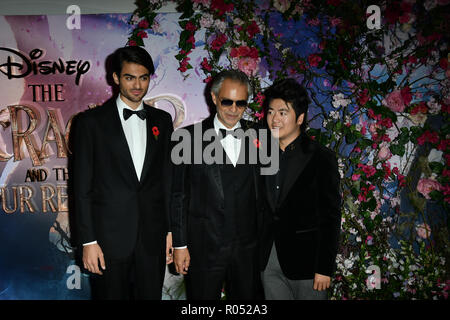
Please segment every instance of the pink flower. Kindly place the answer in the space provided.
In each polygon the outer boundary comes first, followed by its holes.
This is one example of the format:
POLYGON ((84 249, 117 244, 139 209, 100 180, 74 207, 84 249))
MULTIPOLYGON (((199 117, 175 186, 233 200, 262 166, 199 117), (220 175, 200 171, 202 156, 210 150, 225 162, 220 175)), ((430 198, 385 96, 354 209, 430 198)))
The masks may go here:
POLYGON ((308 60, 309 64, 313 67, 317 67, 319 63, 322 59, 318 54, 312 54, 308 56, 308 60))
POLYGON ((258 92, 255 98, 255 101, 260 105, 262 105, 265 97, 261 92, 258 92))
POLYGON ((339 18, 334 17, 330 18, 331 27, 332 26, 334 27, 342 23, 342 20, 339 18))
POLYGON ((418 236, 424 239, 429 238, 429 237, 431 234, 431 229, 429 225, 425 223, 423 223, 418 225, 417 224, 416 231, 418 235, 418 236))
POLYGON ((264 110, 260 111, 262 112, 256 112, 255 115, 258 119, 259 120, 261 120, 264 116, 264 110))
POLYGON ((378 154, 378 158, 383 161, 391 158, 392 154, 390 150, 387 146, 382 146, 379 151, 378 154))
POLYGON ((239 70, 240 70, 250 77, 255 75, 257 72, 259 68, 259 59, 255 59, 250 57, 244 57, 240 59, 239 58, 238 66, 239 70))
POLYGON ((429 195, 429 193, 435 190, 441 190, 441 186, 436 180, 425 178, 421 179, 420 179, 417 185, 417 191, 421 193, 426 199, 432 199, 429 195))
POLYGON ((308 25, 317 26, 320 24, 320 20, 317 18, 309 20, 307 22, 308 25))
POLYGON ((405 104, 400 90, 395 90, 387 95, 385 99, 383 99, 382 103, 394 112, 403 112, 405 108, 405 104))
POLYGON ((356 181, 360 178, 361 174, 353 174, 351 178, 353 180, 351 181, 356 181))

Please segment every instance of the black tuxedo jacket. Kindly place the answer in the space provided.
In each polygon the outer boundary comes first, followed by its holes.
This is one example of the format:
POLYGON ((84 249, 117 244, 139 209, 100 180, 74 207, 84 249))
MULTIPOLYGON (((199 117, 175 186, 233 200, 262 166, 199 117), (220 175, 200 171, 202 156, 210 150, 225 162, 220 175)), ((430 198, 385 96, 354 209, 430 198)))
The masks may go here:
POLYGON ((169 229, 168 210, 168 195, 170 191, 170 138, 173 128, 171 117, 167 112, 145 105, 148 115, 146 120, 147 128, 147 138, 145 158, 140 181, 137 176, 118 112, 115 99, 111 99, 101 106, 81 113, 75 123, 73 143, 73 188, 76 229, 78 233, 78 242, 81 244, 97 240, 106 258, 117 259, 127 257, 133 252, 139 231, 144 245, 151 254, 159 254, 165 250, 165 237, 169 229), (160 135, 154 135, 153 130, 155 126, 158 130, 160 135))
MULTIPOLYGON (((223 164, 206 164, 202 160, 202 164, 180 164, 174 166, 173 183, 171 206, 171 224, 174 247, 181 247, 187 245, 191 259, 191 269, 200 266, 210 266, 216 260, 219 249, 224 243, 225 209, 225 201, 220 166, 223 164)), ((257 235, 252 231, 262 228, 262 207, 260 199, 260 191, 261 185, 258 177, 260 168, 256 164, 252 166, 254 184, 256 192, 248 201, 255 203, 257 221, 245 215, 237 217, 236 225, 239 225, 241 245, 256 245, 257 235)), ((190 142, 192 153, 194 153, 194 137, 195 127, 200 127, 200 132, 210 129, 214 130, 214 117, 212 116, 201 122, 181 129, 187 130, 192 138, 190 142)), ((242 129, 252 128, 257 129, 257 123, 240 120, 242 129)), ((202 144, 202 153, 210 142, 205 140, 202 144)), ((250 143, 250 147, 257 147, 250 143)), ((191 154, 191 161, 195 160, 191 154)))
POLYGON ((313 279, 315 273, 331 276, 335 269, 335 262, 340 234, 341 216, 341 199, 339 187, 340 176, 334 152, 326 148, 304 134, 299 144, 300 150, 295 151, 295 160, 298 164, 293 172, 288 172, 281 184, 280 198, 277 206, 271 195, 274 191, 270 189, 267 183, 267 177, 263 178, 267 197, 267 202, 270 209, 266 211, 262 241, 261 267, 263 271, 267 263, 274 240, 275 242, 278 258, 282 271, 287 278, 294 280, 313 279))

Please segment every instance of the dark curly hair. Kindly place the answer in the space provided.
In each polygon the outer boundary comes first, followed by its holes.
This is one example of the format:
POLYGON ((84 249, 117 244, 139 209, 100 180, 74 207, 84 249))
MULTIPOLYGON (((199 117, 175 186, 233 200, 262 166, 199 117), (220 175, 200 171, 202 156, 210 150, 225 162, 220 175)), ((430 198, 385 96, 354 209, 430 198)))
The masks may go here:
POLYGON ((291 78, 280 80, 275 81, 271 86, 264 91, 265 98, 263 103, 263 107, 266 115, 269 107, 270 102, 275 99, 281 99, 287 103, 290 103, 295 112, 296 120, 302 114, 304 114, 304 120, 300 127, 302 132, 305 132, 307 124, 307 116, 308 108, 310 101, 308 94, 305 88, 295 80, 291 78))

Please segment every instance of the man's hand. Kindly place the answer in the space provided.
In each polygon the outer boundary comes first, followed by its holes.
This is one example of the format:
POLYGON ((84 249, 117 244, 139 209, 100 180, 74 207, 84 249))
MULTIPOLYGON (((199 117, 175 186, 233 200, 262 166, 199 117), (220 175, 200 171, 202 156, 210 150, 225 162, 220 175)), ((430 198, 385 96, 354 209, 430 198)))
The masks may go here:
POLYGON ((166 264, 169 264, 173 262, 173 254, 172 237, 172 233, 168 233, 166 239, 166 264))
POLYGON ((103 252, 98 244, 91 244, 89 245, 83 246, 83 260, 84 268, 93 273, 101 275, 103 274, 99 268, 99 261, 101 269, 105 270, 106 268, 103 252))
POLYGON ((179 273, 184 275, 187 274, 188 269, 190 262, 190 257, 189 252, 187 248, 182 248, 184 249, 175 249, 174 252, 174 259, 176 270, 179 273))
POLYGON ((327 276, 316 273, 314 279, 314 283, 313 287, 315 291, 316 290, 320 291, 328 289, 330 285, 331 279, 329 276, 327 276))

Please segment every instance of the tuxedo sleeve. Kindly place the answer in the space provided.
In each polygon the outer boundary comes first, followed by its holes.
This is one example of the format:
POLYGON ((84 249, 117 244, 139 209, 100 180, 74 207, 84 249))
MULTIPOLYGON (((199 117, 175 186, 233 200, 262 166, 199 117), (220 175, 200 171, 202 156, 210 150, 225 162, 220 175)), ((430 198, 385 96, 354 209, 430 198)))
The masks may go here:
POLYGON ((320 191, 319 198, 319 226, 318 251, 315 272, 323 275, 332 276, 335 270, 335 261, 339 244, 341 221, 341 207, 340 184, 340 177, 336 157, 331 151, 327 150, 320 156, 319 171, 319 187, 320 191))
POLYGON ((166 221, 168 230, 166 231, 171 232, 171 220, 170 209, 171 195, 173 179, 173 167, 171 159, 171 137, 173 130, 173 124, 169 114, 166 120, 167 124, 166 125, 168 129, 168 136, 165 140, 165 146, 164 153, 165 157, 164 164, 165 164, 163 169, 164 171, 165 182, 164 186, 166 217, 166 221))
POLYGON ((92 242, 97 240, 94 231, 92 214, 93 214, 91 205, 92 201, 93 172, 94 154, 94 147, 91 129, 87 122, 87 118, 85 113, 80 113, 77 117, 73 130, 73 171, 72 175, 75 218, 75 226, 78 237, 78 242, 81 244, 92 242))
MULTIPOLYGON (((175 164, 172 166, 173 172, 171 199, 170 208, 171 226, 173 247, 183 247, 187 245, 187 212, 189 205, 189 182, 188 165, 184 163, 179 164, 175 164)), ((172 157, 180 155, 172 155, 172 157)), ((174 143, 172 147, 176 144, 174 143)))

